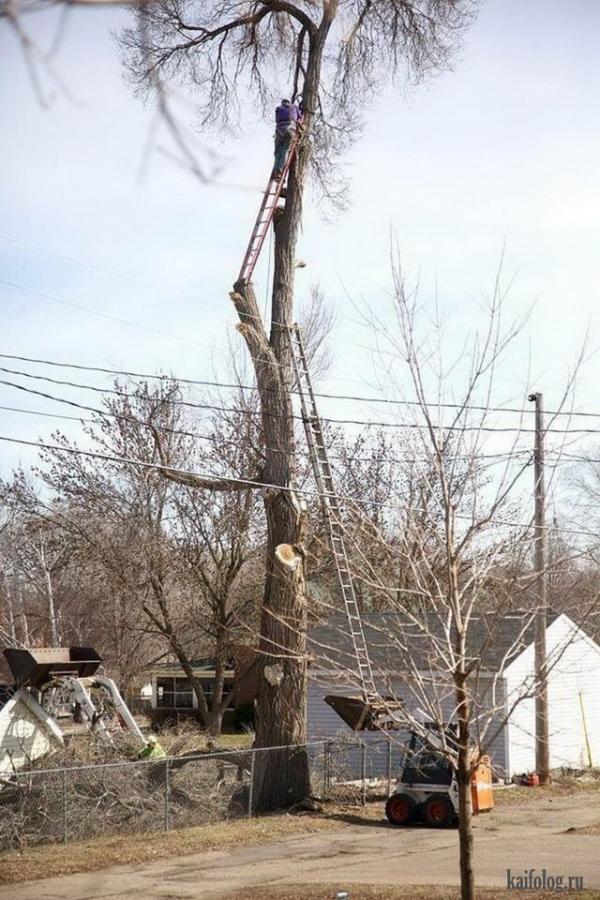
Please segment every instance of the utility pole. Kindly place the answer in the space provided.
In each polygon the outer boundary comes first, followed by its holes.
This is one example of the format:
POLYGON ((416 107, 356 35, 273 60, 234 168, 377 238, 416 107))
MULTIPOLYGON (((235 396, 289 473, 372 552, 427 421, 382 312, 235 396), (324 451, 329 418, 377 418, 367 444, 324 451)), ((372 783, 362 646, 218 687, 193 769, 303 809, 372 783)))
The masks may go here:
POLYGON ((535 505, 534 568, 536 574, 535 585, 536 602, 535 627, 535 672, 536 684, 535 707, 535 730, 536 768, 541 784, 547 784, 549 780, 549 733, 548 710, 548 690, 546 664, 547 590, 546 558, 547 540, 545 524, 545 508, 546 504, 544 472, 544 443, 543 398, 540 392, 530 394, 528 400, 535 403, 534 491, 535 505))

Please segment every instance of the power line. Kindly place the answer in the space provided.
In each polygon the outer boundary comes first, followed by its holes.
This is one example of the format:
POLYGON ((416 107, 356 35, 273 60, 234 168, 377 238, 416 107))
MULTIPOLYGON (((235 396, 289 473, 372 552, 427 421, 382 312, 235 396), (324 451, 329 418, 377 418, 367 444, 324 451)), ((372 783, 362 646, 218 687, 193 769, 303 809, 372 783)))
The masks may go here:
MULTIPOLYGON (((20 385, 1 379, 0 384, 36 396, 67 405, 104 418, 110 418, 151 429, 152 425, 137 418, 101 409, 20 385)), ((349 453, 345 456, 332 454, 331 458, 346 464, 356 462, 376 463, 381 462, 414 463, 427 462, 429 458, 425 456, 419 458, 390 455, 383 456, 360 456, 349 453)), ((163 425, 157 426, 157 431, 208 441, 221 445, 234 446, 239 447, 239 441, 231 441, 224 438, 163 425)), ((95 424, 96 419, 33 410, 7 406, 0 406, 2 410, 31 415, 95 424)), ((479 454, 480 459, 492 459, 500 462, 521 455, 531 455, 531 450, 521 449, 502 453, 488 454, 479 454)), ((286 450, 265 446, 264 450, 288 455, 286 450)), ((301 449, 302 454, 308 452, 301 449)), ((464 459, 472 459, 469 455, 464 459)))
MULTIPOLYGON (((583 462, 587 462, 596 464, 600 464, 600 458, 596 458, 590 457, 583 455, 573 454, 566 452, 563 455, 569 460, 583 462)), ((547 453, 554 451, 546 451, 547 453)))
MULTIPOLYGON (((199 480, 198 487, 202 487, 202 481, 213 483, 217 482, 264 490, 275 490, 290 494, 297 494, 322 498, 321 494, 315 490, 294 487, 249 479, 241 477, 192 471, 131 458, 62 446, 39 441, 33 441, 0 434, 0 441, 43 449, 53 452, 65 453, 138 467, 149 470, 161 471, 199 480)), ((399 511, 410 511, 430 514, 432 510, 408 505, 392 504, 382 501, 359 499, 346 495, 336 494, 337 499, 359 506, 374 507, 399 511)), ((532 522, 527 524, 490 517, 488 521, 508 527, 530 530, 534 527, 532 522)), ((596 533, 589 531, 559 528, 554 525, 548 525, 545 529, 555 532, 559 530, 563 533, 598 538, 596 533)), ((465 514, 455 513, 456 517, 472 522, 472 516, 465 514)))
POLYGON ((103 367, 61 362, 10 354, 0 353, 0 358, 45 365, 61 368, 68 368, 118 376, 164 381, 175 381, 182 384, 257 391, 256 385, 245 385, 238 382, 221 382, 210 380, 184 378, 173 375, 160 375, 103 367))
POLYGON ((80 422, 92 422, 95 420, 89 419, 84 419, 78 416, 73 416, 65 414, 52 413, 36 410, 31 410, 18 407, 0 405, 0 410, 5 411, 23 414, 29 414, 43 417, 80 422))
POLYGON ((145 280, 112 270, 102 266, 84 261, 63 253, 45 248, 10 236, 4 233, 0 233, 0 239, 60 259, 64 260, 76 265, 120 279, 139 286, 148 288, 164 294, 204 305, 210 305, 223 311, 233 311, 231 308, 213 301, 201 299, 197 296, 176 291, 170 288, 153 284, 145 280))
MULTIPOLYGON (((60 368, 66 368, 112 375, 163 381, 170 380, 183 384, 230 389, 257 391, 256 385, 249 385, 238 382, 228 382, 180 377, 176 375, 163 375, 57 361, 11 354, 0 353, 0 358, 60 368)), ((326 399, 416 407, 421 408, 422 404, 418 400, 397 399, 358 395, 314 391, 315 396, 326 399)), ((500 407, 444 402, 425 404, 430 407, 486 412, 505 412, 519 414, 531 414, 532 410, 528 408, 512 407, 500 407)), ((600 418, 600 413, 560 411, 549 411, 547 415, 558 416, 568 416, 600 418)), ((291 390, 292 394, 298 394, 296 390, 291 390)))
MULTIPOLYGON (((0 239, 98 272, 172 296, 206 305, 210 305, 224 312, 232 312, 231 307, 206 299, 199 301, 198 297, 161 286, 94 264, 83 261, 71 256, 18 239, 4 233, 0 233, 0 239)), ((18 284, 0 279, 0 282, 19 290, 26 292, 117 322, 206 348, 208 346, 187 338, 103 313, 30 289, 18 284)), ((321 393, 315 395, 323 398, 398 405, 421 406, 419 401, 402 400, 321 393)), ((113 370, 40 360, 36 360, 0 353, 0 357, 43 363, 50 365, 59 365, 91 371, 128 375, 132 377, 154 378, 167 377, 147 374, 122 372, 113 370)), ((533 413, 530 408, 496 407, 444 403, 426 404, 443 408, 464 409, 487 412, 533 413)), ((552 417, 560 416, 600 418, 600 413, 550 410, 546 413, 552 417)), ((221 384, 215 382, 176 378, 181 383, 210 385, 218 387, 243 387, 247 389, 256 389, 249 386, 221 384)), ((373 353, 373 349, 344 340, 346 346, 367 350, 373 353)), ((289 328, 289 324, 273 321, 272 324, 285 328, 289 328)), ((345 381, 352 384, 353 379, 344 379, 331 376, 332 380, 345 381)), ((245 318, 256 318, 263 322, 262 317, 245 314, 245 318)), ((282 368, 288 369, 291 367, 276 363, 282 368)))
MULTIPOLYGON (((185 337, 136 322, 119 318, 110 314, 99 312, 91 308, 62 299, 44 292, 25 287, 14 282, 0 278, 0 284, 4 284, 17 290, 72 308, 79 310, 98 317, 143 330, 210 350, 218 349, 224 352, 224 348, 218 348, 213 345, 207 345, 185 337)), ((291 367, 274 360, 270 364, 287 371, 291 371, 291 367)), ((342 378, 335 376, 330 376, 331 380, 350 383, 359 383, 354 380, 342 378)), ((261 318, 248 314, 244 314, 244 319, 261 318)), ((287 328, 284 323, 273 322, 272 324, 287 328)))
MULTIPOLYGON (((79 389, 87 390, 102 394, 111 394, 131 399, 136 398, 134 394, 112 388, 103 388, 93 385, 78 383, 62 379, 57 379, 0 366, 0 371, 26 378, 79 389)), ((428 430, 427 424, 411 423, 404 423, 358 419, 322 417, 322 421, 332 424, 344 424, 395 429, 428 430)), ((468 425, 452 426, 438 425, 434 428, 443 430, 452 428, 458 432, 512 433, 534 433, 534 429, 517 426, 505 426, 468 425)), ((241 413, 259 417, 262 413, 249 411, 239 407, 228 407, 215 404, 181 400, 165 400, 161 401, 169 405, 233 413, 241 413)), ((551 427, 546 429, 546 433, 569 434, 600 434, 600 429, 568 428, 564 429, 551 427)), ((270 418, 287 418, 284 414, 268 412, 263 414, 270 418)), ((292 415, 293 419, 302 421, 302 416, 292 415)))
POLYGON ((214 346, 206 345, 192 339, 188 338, 146 325, 128 320, 106 313, 99 312, 88 307, 58 298, 50 294, 23 286, 9 280, 0 278, 0 283, 15 289, 44 299, 61 305, 76 309, 107 320, 131 327, 138 328, 151 333, 179 341, 205 349, 215 349, 214 346))

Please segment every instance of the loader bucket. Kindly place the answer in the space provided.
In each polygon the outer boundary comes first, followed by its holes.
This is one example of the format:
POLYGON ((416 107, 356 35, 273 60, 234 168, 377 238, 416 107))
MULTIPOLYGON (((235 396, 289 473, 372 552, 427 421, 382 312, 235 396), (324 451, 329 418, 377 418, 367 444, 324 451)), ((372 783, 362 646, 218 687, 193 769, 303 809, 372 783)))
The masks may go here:
POLYGON ((325 695, 324 700, 353 731, 367 731, 396 730, 402 727, 395 714, 399 713, 403 707, 403 702, 395 698, 383 698, 379 700, 370 702, 359 696, 337 695, 325 695))
POLYGON ((85 647, 71 647, 67 648, 33 648, 27 649, 7 648, 3 651, 16 683, 20 687, 39 688, 56 676, 67 675, 78 677, 87 677, 94 674, 102 662, 101 658, 93 648, 85 647))

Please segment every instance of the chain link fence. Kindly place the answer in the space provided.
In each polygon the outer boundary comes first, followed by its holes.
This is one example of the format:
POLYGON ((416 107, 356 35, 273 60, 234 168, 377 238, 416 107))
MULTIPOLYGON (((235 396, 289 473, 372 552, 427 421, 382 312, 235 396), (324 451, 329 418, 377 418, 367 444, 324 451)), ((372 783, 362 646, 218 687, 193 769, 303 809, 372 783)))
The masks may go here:
POLYGON ((294 806, 308 778, 312 797, 323 802, 358 804, 388 796, 399 770, 402 747, 395 740, 366 741, 354 740, 326 740, 290 747, 215 752, 151 760, 18 772, 0 786, 0 850, 52 843, 65 843, 118 834, 163 831, 250 817, 269 809, 272 797, 290 796, 288 806, 294 806))

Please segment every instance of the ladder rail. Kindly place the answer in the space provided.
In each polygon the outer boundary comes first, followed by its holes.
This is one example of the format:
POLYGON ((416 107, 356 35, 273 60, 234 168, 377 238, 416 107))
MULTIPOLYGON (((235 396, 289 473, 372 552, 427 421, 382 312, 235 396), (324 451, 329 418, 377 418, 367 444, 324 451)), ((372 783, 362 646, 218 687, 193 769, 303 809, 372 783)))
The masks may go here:
POLYGON ((276 180, 271 176, 267 185, 251 235, 238 277, 238 282, 250 282, 260 255, 267 234, 280 198, 284 189, 289 171, 296 154, 300 136, 300 129, 297 128, 288 153, 280 178, 276 180))
POLYGON ((248 281, 252 274, 266 235, 267 230, 273 215, 275 206, 280 196, 281 192, 273 194, 271 190, 273 183, 273 179, 271 179, 268 184, 263 197, 257 218, 255 222, 249 243, 247 247, 238 279, 248 281), (268 202, 273 197, 273 202, 269 210, 267 219, 263 222, 263 216, 268 206, 268 202), (255 248, 255 243, 258 239, 260 242, 259 246, 255 248), (258 233, 263 226, 264 233, 258 233), (256 256, 256 260, 252 259, 256 256))
POLYGON ((312 467, 329 533, 337 573, 351 634, 363 696, 368 700, 378 697, 358 603, 354 587, 343 531, 340 506, 334 487, 333 475, 325 444, 322 424, 318 412, 300 327, 296 324, 288 329, 293 367, 301 403, 302 416, 312 467))

